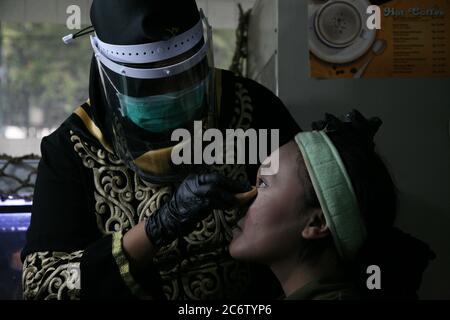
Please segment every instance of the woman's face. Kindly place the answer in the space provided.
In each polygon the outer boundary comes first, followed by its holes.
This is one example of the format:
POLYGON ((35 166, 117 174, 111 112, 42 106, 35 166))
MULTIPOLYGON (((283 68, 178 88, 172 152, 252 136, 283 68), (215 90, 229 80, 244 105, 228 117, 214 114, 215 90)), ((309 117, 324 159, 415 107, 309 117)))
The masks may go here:
MULTIPOLYGON (((268 176, 258 174, 257 181, 258 195, 245 216, 239 221, 237 226, 233 231, 233 238, 229 248, 231 255, 237 259, 250 260, 269 264, 275 260, 298 254, 303 222, 301 211, 303 201, 305 194, 303 185, 298 173, 298 165, 299 149, 293 141, 279 148, 279 169, 277 174, 268 176)), ((273 153, 269 158, 273 158, 277 153, 273 153)))

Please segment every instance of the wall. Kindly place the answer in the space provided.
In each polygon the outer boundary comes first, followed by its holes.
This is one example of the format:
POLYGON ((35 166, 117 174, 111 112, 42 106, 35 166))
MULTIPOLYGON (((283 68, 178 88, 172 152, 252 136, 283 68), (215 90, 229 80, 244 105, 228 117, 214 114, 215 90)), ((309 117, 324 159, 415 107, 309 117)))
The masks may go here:
MULTIPOLYGON (((50 23, 61 24, 61 37, 75 31, 67 29, 64 25, 68 17, 66 10, 69 5, 78 5, 81 10, 81 16, 83 25, 90 24, 89 12, 91 4, 93 0, 0 0, 0 22, 6 22, 23 23, 27 22, 42 23, 50 23)), ((213 27, 219 29, 233 29, 237 26, 239 15, 238 4, 241 4, 244 10, 250 9, 254 4, 256 0, 197 0, 198 7, 203 9, 213 27)), ((20 156, 31 153, 40 155, 40 139, 23 139, 13 140, 5 139, 0 137, 0 154, 7 154, 13 156, 20 156)), ((82 41, 88 41, 87 38, 82 41)), ((2 70, 0 69, 0 75, 2 70)))
POLYGON ((19 22, 40 22, 61 23, 65 23, 68 16, 66 12, 69 5, 78 5, 81 10, 81 15, 82 23, 85 24, 89 23, 89 11, 88 9, 92 0, 2 0, 0 3, 0 21, 19 22))
POLYGON ((248 60, 247 72, 250 78, 254 79, 265 86, 270 89, 276 94, 278 94, 278 34, 278 0, 261 0, 256 3, 252 10, 250 19, 248 44, 249 48, 255 48, 249 53, 248 60))
MULTIPOLYGON (((309 78, 308 61, 308 47, 306 22, 307 12, 307 1, 291 0, 278 0, 278 84, 279 96, 287 105, 293 115, 304 129, 310 129, 310 123, 322 117, 325 112, 343 114, 356 107, 367 116, 378 116, 383 119, 384 123, 377 137, 377 144, 394 177, 400 193, 400 207, 397 225, 407 232, 429 243, 439 257, 431 263, 425 274, 420 296, 425 299, 440 298, 450 299, 450 143, 449 130, 450 108, 450 79, 439 78, 431 79, 400 79, 318 80, 309 78)), ((260 5, 268 0, 261 0, 255 5, 260 5)))

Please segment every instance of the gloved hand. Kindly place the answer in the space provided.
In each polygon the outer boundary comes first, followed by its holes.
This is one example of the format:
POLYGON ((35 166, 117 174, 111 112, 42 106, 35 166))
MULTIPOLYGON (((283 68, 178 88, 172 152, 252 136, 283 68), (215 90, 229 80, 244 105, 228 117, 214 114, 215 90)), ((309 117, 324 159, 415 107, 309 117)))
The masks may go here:
POLYGON ((154 247, 158 249, 165 245, 169 244, 180 236, 186 235, 194 229, 196 224, 203 219, 214 209, 228 209, 238 205, 238 201, 234 194, 247 191, 246 188, 235 181, 216 173, 210 174, 192 175, 186 178, 175 192, 170 200, 165 204, 147 220, 145 228, 148 236, 154 247))

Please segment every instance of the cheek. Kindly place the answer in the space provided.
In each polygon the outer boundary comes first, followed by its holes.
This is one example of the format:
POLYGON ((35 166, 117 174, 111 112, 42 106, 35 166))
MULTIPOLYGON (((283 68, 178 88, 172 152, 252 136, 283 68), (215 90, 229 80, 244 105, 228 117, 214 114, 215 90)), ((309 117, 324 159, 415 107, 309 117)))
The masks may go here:
POLYGON ((241 258, 253 260, 265 261, 276 255, 285 254, 294 247, 296 248, 300 236, 299 227, 300 219, 292 203, 286 203, 285 199, 278 194, 272 193, 264 192, 259 193, 258 197, 250 208, 243 221, 241 221, 242 232, 236 231, 230 246, 230 253, 236 258, 241 258))
POLYGON ((245 218, 246 224, 259 226, 257 227, 265 229, 267 228, 272 229, 276 226, 283 225, 283 222, 293 223, 298 220, 300 216, 299 213, 298 202, 294 194, 289 190, 278 188, 271 188, 261 191, 253 204, 250 208, 245 218))

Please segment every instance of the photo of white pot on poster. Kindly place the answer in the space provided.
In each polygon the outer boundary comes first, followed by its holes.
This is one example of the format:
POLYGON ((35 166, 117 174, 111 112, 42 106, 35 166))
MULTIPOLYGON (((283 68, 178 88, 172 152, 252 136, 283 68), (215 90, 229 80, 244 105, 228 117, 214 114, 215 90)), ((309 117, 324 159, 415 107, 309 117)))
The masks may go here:
POLYGON ((450 76, 449 64, 450 60, 450 42, 446 35, 450 30, 450 25, 448 17, 449 2, 444 0, 416 0, 408 1, 402 0, 380 1, 358 0, 332 0, 324 1, 310 0, 308 6, 308 27, 310 58, 310 77, 324 79, 331 78, 385 78, 450 76))

